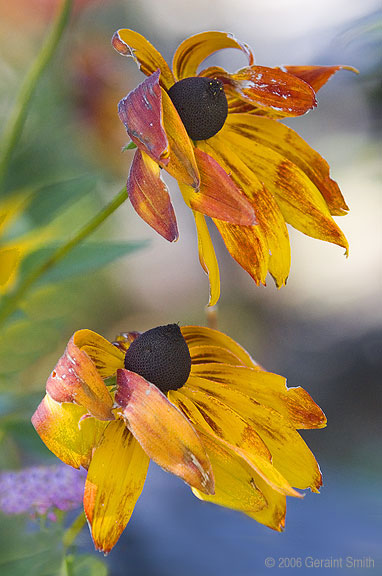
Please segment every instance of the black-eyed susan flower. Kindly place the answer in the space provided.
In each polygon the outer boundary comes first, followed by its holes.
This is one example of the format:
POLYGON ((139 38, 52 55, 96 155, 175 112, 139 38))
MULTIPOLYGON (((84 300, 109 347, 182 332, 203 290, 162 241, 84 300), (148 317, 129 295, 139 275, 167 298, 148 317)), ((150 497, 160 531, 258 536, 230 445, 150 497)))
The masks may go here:
POLYGON ((73 335, 47 382, 46 394, 32 418, 34 427, 49 449, 64 462, 76 468, 83 467, 88 470, 84 493, 84 507, 96 548, 106 553, 112 549, 128 522, 142 490, 150 459, 188 483, 198 498, 237 510, 278 531, 284 528, 287 496, 302 496, 296 489, 310 489, 316 493, 322 483, 320 470, 313 455, 297 431, 303 428, 320 428, 326 425, 325 416, 306 391, 300 387, 287 389, 284 377, 262 370, 243 348, 223 333, 208 328, 172 325, 156 327, 142 334, 134 332, 125 334, 112 343, 90 330, 80 330, 73 335))
POLYGON ((231 255, 252 277, 258 285, 264 282, 269 271, 279 288, 286 283, 290 267, 290 246, 286 223, 310 236, 340 245, 348 250, 347 240, 331 216, 345 215, 348 209, 337 184, 329 177, 329 167, 325 160, 291 129, 279 122, 280 118, 302 115, 316 106, 315 92, 342 66, 294 66, 281 69, 254 65, 252 49, 229 34, 221 32, 203 32, 187 39, 175 50, 172 71, 161 55, 143 36, 129 29, 121 29, 115 33, 112 42, 117 52, 134 58, 147 79, 119 102, 119 115, 131 139, 138 149, 133 159, 127 184, 130 200, 138 214, 169 242, 178 239, 177 223, 167 188, 160 176, 161 167, 176 178, 186 204, 192 209, 196 222, 200 262, 210 281, 210 305, 216 304, 220 294, 219 269, 205 218, 211 216, 231 255), (249 64, 232 75, 219 67, 210 67, 198 72, 199 66, 208 56, 223 48, 234 48, 242 51, 249 64))

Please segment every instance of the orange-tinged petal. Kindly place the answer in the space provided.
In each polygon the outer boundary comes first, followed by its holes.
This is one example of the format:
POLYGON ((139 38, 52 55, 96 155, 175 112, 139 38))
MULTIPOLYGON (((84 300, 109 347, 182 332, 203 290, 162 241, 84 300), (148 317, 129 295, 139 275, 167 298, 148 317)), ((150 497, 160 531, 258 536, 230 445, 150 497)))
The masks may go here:
POLYGON ((112 45, 122 55, 133 57, 137 63, 141 71, 148 76, 152 74, 155 70, 160 69, 160 82, 163 87, 168 90, 175 82, 173 75, 168 65, 162 56, 148 40, 138 33, 132 30, 126 29, 120 29, 114 35, 112 39, 112 45))
POLYGON ((81 350, 87 354, 95 365, 97 370, 102 378, 107 378, 115 374, 117 369, 124 367, 124 353, 110 342, 97 333, 87 329, 85 329, 76 331, 73 337, 74 344, 81 350))
POLYGON ((200 185, 200 178, 198 169, 194 154, 193 146, 179 115, 168 94, 163 89, 162 91, 163 120, 169 144, 170 152, 169 161, 163 166, 169 174, 182 183, 192 187, 198 189, 200 185))
POLYGON ((73 402, 85 408, 91 415, 100 420, 111 420, 115 418, 112 412, 113 402, 108 390, 99 374, 95 365, 86 353, 75 344, 75 333, 70 340, 63 355, 58 362, 47 381, 46 390, 51 397, 58 402, 73 402))
POLYGON ((348 70, 356 73, 360 73, 354 67, 341 65, 334 66, 283 66, 282 69, 291 74, 301 79, 310 85, 316 93, 338 70, 348 70))
POLYGON ((101 442, 94 453, 86 480, 84 496, 84 508, 96 549, 108 553, 113 548, 127 524, 143 488, 149 463, 149 458, 127 428, 122 420, 116 420, 107 426, 101 442))
POLYGON ((94 418, 83 418, 87 413, 83 407, 69 403, 58 403, 46 394, 32 417, 32 423, 39 435, 50 451, 65 463, 75 468, 88 467, 92 457, 93 449, 99 444, 104 430, 108 423, 100 421, 94 418))
POLYGON ((267 506, 260 510, 256 511, 246 511, 246 514, 258 522, 263 524, 274 530, 281 532, 285 526, 286 504, 286 496, 276 491, 266 482, 259 476, 256 475, 255 480, 257 487, 263 494, 267 502, 267 506))
POLYGON ((169 149, 169 145, 166 133, 163 125, 162 110, 162 92, 159 82, 159 70, 157 70, 124 98, 118 103, 118 114, 130 137, 139 149, 143 150, 154 160, 163 164, 168 163, 169 149))
POLYGON ((193 326, 182 326, 181 329, 182 334, 190 350, 191 357, 193 354, 193 347, 214 346, 218 346, 228 351, 238 358, 241 364, 253 368, 258 367, 257 363, 253 360, 246 350, 231 338, 222 332, 207 327, 193 326))
POLYGON ((220 276, 218 264, 215 252, 205 219, 204 215, 198 212, 193 212, 197 230, 198 244, 199 258, 201 265, 209 278, 209 287, 210 293, 208 306, 213 306, 218 302, 220 295, 220 276))
POLYGON ((276 374, 264 371, 250 369, 243 367, 224 364, 202 364, 196 365, 192 364, 192 375, 223 384, 246 395, 261 404, 277 411, 288 419, 289 424, 298 429, 323 428, 326 424, 326 417, 320 408, 303 388, 299 387, 293 388, 287 388, 285 378, 276 374))
POLYGON ((205 395, 207 403, 210 397, 215 397, 234 410, 255 429, 272 454, 272 462, 274 466, 294 488, 304 489, 310 487, 312 491, 317 491, 322 483, 322 479, 319 467, 312 453, 296 430, 289 424, 288 420, 275 410, 259 404, 253 399, 230 386, 204 379, 200 379, 198 385, 197 378, 192 376, 193 388, 199 390, 205 395))
POLYGON ((176 218, 169 194, 167 186, 161 178, 159 165, 149 156, 141 150, 136 150, 130 169, 129 177, 127 183, 127 191, 131 202, 134 208, 140 217, 163 237, 170 242, 176 241, 179 237, 176 218))
POLYGON ((243 52, 248 59, 249 66, 253 64, 254 58, 252 51, 248 45, 239 41, 231 34, 218 31, 209 31, 200 33, 190 37, 181 43, 178 47, 174 55, 173 62, 173 69, 176 79, 179 80, 188 77, 196 76, 197 70, 200 64, 209 56, 222 49, 229 48, 237 49, 243 52))
POLYGON ((279 122, 263 117, 248 114, 242 115, 237 114, 229 116, 228 125, 236 132, 247 138, 249 142, 255 141, 277 152, 300 168, 316 186, 324 198, 332 215, 342 215, 347 213, 348 208, 336 182, 330 178, 330 169, 328 163, 295 132, 290 128, 279 122))
POLYGON ((139 375, 126 370, 118 370, 117 375, 118 390, 115 399, 117 404, 123 408, 123 416, 129 429, 141 445, 148 456, 164 469, 178 476, 190 485, 199 489, 203 492, 211 495, 214 491, 214 481, 211 466, 200 439, 191 425, 181 412, 176 408, 158 388, 139 375))
MULTIPOLYGON (((221 131, 215 138, 225 138, 241 159, 256 175, 264 184, 266 188, 275 198, 286 221, 300 231, 312 237, 338 244, 348 250, 348 243, 344 235, 332 218, 327 205, 319 190, 303 171, 295 164, 274 150, 255 141, 249 140, 247 136, 241 132, 229 118, 221 131)), ((221 146, 219 141, 219 151, 221 146)))
POLYGON ((201 183, 200 190, 191 194, 189 201, 192 209, 214 218, 239 225, 250 226, 257 223, 253 207, 232 179, 216 161, 213 157, 199 149, 195 148, 195 154, 201 178, 201 183))

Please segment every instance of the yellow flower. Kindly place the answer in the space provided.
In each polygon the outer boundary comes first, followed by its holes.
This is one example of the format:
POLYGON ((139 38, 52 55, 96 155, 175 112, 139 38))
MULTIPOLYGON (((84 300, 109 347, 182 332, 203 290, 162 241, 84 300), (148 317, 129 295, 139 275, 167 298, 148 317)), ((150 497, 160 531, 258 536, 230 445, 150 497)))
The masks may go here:
POLYGON ((293 66, 282 69, 254 65, 254 57, 250 48, 229 34, 221 32, 203 32, 187 39, 176 49, 171 70, 161 55, 143 36, 129 29, 121 29, 115 33, 112 42, 117 51, 136 60, 141 70, 148 78, 119 102, 119 115, 132 141, 138 148, 133 159, 127 184, 130 199, 137 213, 162 236, 171 242, 178 238, 177 223, 167 188, 160 176, 160 167, 177 179, 184 201, 193 211, 197 230, 200 262, 210 281, 210 305, 216 304, 221 294, 218 264, 204 216, 211 216, 231 255, 252 277, 257 284, 264 283, 269 271, 279 288, 286 283, 290 267, 290 246, 286 223, 310 236, 340 245, 348 250, 347 240, 331 217, 346 214, 348 208, 336 183, 329 177, 329 167, 325 160, 291 129, 279 122, 279 118, 302 115, 316 106, 315 92, 342 66, 293 66), (210 67, 197 74, 199 66, 208 56, 223 48, 237 48, 248 58, 248 66, 231 75, 220 67, 210 67))
POLYGON ((76 468, 82 466, 88 470, 84 494, 84 507, 96 548, 107 553, 113 548, 129 520, 144 483, 150 459, 188 483, 198 498, 244 512, 259 522, 279 531, 285 526, 286 496, 302 496, 295 490, 309 488, 316 493, 322 482, 320 470, 314 456, 296 430, 306 428, 320 428, 326 425, 326 417, 306 391, 300 387, 287 389, 284 377, 264 371, 243 348, 223 333, 208 328, 172 325, 156 327, 142 334, 134 332, 124 334, 113 344, 90 330, 77 331, 70 340, 64 353, 47 381, 46 394, 32 418, 34 427, 49 449, 64 462, 76 468))

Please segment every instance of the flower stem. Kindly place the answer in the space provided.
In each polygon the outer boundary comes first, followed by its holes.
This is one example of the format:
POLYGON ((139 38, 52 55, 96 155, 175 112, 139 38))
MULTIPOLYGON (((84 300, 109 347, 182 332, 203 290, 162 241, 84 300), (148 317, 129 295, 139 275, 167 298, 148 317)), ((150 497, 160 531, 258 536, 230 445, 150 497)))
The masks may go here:
POLYGON ((63 544, 66 549, 70 547, 73 543, 78 535, 81 531, 86 522, 86 518, 83 510, 75 519, 74 521, 65 532, 63 538, 63 544))
POLYGON ((114 213, 117 209, 128 197, 127 190, 125 186, 115 197, 110 203, 106 206, 68 241, 57 249, 48 259, 35 269, 25 276, 23 280, 13 294, 8 297, 0 311, 0 325, 14 312, 18 304, 32 285, 36 283, 43 275, 60 261, 79 244, 96 230, 110 215, 114 213))
POLYGON ((21 135, 27 115, 29 105, 41 76, 53 57, 68 22, 73 0, 63 0, 52 29, 45 41, 38 56, 32 65, 25 78, 13 109, 4 130, 2 138, 3 142, 0 160, 0 191, 2 191, 7 173, 10 160, 12 155, 21 135))

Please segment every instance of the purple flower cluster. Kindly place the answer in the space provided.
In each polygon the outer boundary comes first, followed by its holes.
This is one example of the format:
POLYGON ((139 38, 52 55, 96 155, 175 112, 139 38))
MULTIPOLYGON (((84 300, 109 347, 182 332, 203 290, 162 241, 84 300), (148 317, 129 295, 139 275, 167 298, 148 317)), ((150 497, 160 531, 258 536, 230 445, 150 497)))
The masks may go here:
POLYGON ((54 510, 68 511, 79 507, 82 503, 86 470, 76 470, 66 465, 48 466, 33 467, 18 471, 5 471, 0 474, 0 511, 8 515, 28 514, 34 517, 40 515, 47 515, 50 520, 56 520, 54 510))

